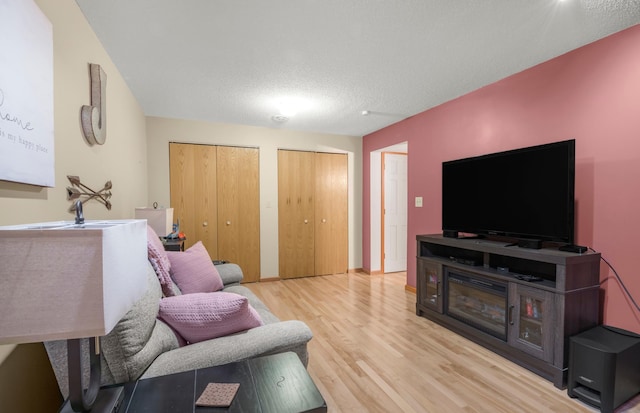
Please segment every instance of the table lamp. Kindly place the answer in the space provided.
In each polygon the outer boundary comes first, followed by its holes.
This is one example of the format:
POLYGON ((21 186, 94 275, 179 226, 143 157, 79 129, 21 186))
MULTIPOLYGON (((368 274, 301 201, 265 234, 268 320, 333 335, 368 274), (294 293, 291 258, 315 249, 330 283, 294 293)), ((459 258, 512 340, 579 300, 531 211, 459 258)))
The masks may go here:
POLYGON ((69 398, 60 412, 111 412, 122 398, 122 388, 100 389, 100 374, 99 337, 109 333, 146 290, 147 247, 146 222, 142 220, 120 220, 116 221, 86 221, 82 224, 64 221, 0 227, 0 344, 15 344, 67 339, 69 375, 69 398), (90 348, 90 377, 86 391, 82 381, 81 342, 82 338, 92 338, 90 348))
POLYGON ((149 226, 155 231, 158 236, 163 237, 169 234, 173 231, 173 208, 158 208, 155 202, 153 208, 141 207, 135 207, 135 219, 146 219, 149 226))

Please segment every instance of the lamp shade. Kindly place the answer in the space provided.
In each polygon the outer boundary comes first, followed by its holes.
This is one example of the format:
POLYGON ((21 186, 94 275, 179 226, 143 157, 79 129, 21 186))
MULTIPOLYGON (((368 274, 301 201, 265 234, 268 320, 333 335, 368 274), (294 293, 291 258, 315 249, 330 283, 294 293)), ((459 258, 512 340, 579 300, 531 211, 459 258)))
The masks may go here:
POLYGON ((69 222, 53 222, 5 227, 0 227, 0 344, 20 343, 102 336, 108 333, 146 291, 147 247, 146 222, 142 220, 122 220, 118 221, 86 221, 83 225, 69 222))
POLYGON ((146 219, 149 226, 155 231, 158 236, 162 237, 170 234, 173 230, 173 208, 153 208, 137 207, 135 210, 135 219, 146 219))

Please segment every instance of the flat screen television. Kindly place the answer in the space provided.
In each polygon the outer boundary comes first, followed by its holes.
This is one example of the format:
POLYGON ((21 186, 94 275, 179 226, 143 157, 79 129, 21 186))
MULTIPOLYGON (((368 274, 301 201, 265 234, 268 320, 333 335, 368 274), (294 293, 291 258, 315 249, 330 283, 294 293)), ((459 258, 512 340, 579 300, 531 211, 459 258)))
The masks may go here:
POLYGON ((468 158, 443 162, 442 167, 442 228, 445 235, 458 232, 530 240, 549 241, 574 244, 575 139, 468 158))

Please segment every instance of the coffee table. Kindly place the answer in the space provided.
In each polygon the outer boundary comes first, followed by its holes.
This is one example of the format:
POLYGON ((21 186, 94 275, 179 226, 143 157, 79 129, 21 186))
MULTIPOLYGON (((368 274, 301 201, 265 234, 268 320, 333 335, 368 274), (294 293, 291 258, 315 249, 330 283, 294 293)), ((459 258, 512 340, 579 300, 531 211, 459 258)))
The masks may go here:
POLYGON ((326 403, 313 381, 295 353, 289 352, 224 365, 140 380, 124 384, 124 398, 117 413, 202 413, 225 412, 277 413, 311 412, 318 413, 327 411, 326 403), (238 391, 230 407, 226 408, 196 407, 195 402, 210 382, 223 383, 241 383, 238 391))

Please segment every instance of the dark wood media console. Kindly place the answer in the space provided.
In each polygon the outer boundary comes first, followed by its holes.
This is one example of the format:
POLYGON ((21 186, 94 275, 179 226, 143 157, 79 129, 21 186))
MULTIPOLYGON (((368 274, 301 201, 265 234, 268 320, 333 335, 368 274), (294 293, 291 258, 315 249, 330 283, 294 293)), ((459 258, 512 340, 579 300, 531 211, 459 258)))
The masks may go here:
POLYGON ((416 313, 437 323, 489 349, 551 381, 560 389, 566 387, 568 362, 569 337, 599 324, 599 282, 600 254, 591 252, 579 254, 560 251, 556 248, 528 249, 493 240, 468 238, 446 238, 439 235, 418 235, 417 240, 417 294, 416 313))

